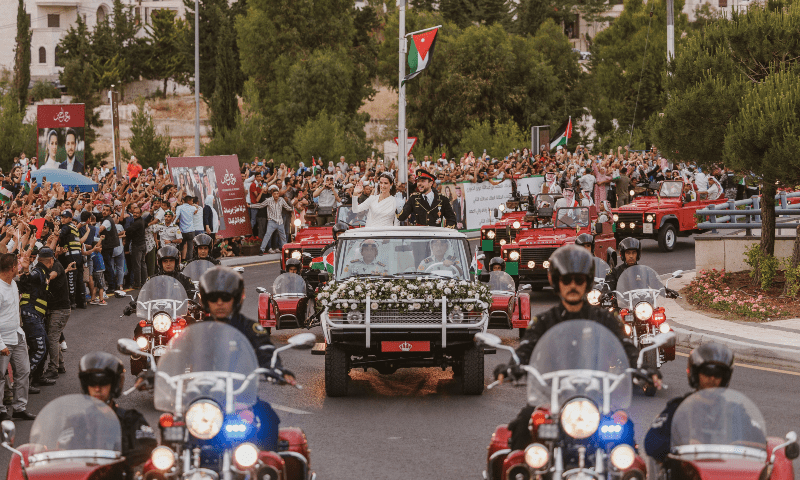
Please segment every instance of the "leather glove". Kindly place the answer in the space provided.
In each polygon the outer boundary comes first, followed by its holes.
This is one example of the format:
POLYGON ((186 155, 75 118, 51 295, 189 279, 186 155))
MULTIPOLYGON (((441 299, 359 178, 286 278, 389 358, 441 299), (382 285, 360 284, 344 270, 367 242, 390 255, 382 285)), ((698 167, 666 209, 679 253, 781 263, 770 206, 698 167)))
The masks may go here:
POLYGON ((145 370, 140 373, 137 377, 135 384, 136 389, 141 391, 146 390, 151 390, 154 388, 155 378, 155 372, 151 370, 145 370))
POLYGON ((674 299, 679 297, 679 293, 676 291, 669 288, 666 288, 666 297, 669 298, 674 299))
POLYGON ((134 309, 130 306, 129 306, 124 309, 123 313, 125 316, 129 316, 134 313, 134 309))
POLYGON ((501 374, 508 378, 518 380, 523 377, 524 377, 526 372, 517 364, 500 364, 495 368, 493 373, 495 379, 498 379, 501 374))

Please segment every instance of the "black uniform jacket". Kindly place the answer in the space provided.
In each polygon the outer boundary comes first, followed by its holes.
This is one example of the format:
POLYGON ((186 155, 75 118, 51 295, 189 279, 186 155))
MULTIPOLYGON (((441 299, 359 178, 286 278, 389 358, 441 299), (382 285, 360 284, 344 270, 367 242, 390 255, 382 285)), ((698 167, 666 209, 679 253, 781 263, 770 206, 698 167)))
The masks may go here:
POLYGON ((149 425, 143 415, 138 411, 134 409, 122 409, 115 405, 113 408, 119 419, 121 427, 122 439, 122 454, 125 459, 127 464, 132 467, 145 463, 149 458, 152 450, 158 445, 154 431, 149 425))
MULTIPOLYGON (((245 316, 240 313, 235 313, 231 318, 227 320, 227 323, 243 333, 250 342, 256 353, 260 367, 265 368, 270 368, 274 348, 269 348, 261 349, 262 346, 273 346, 268 332, 265 327, 262 327, 260 323, 245 316)), ((277 369, 281 367, 280 358, 276 364, 277 369)))
POLYGON ((411 194, 408 200, 404 205, 402 212, 396 216, 403 222, 413 215, 413 222, 419 226, 443 226, 447 228, 455 228, 456 224, 456 216, 448 199, 444 197, 434 190, 434 196, 432 204, 429 204, 425 196, 418 192, 411 194), (441 222, 444 218, 444 224, 441 222))

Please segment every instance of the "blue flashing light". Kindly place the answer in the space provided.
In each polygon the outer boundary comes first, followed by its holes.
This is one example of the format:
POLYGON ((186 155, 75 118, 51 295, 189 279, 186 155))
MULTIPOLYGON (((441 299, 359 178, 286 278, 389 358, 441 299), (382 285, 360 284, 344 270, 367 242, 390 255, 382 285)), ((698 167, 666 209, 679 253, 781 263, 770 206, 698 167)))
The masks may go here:
POLYGON ((609 441, 620 440, 625 436, 627 428, 625 424, 620 424, 610 417, 606 417, 601 420, 600 426, 598 430, 599 436, 602 440, 609 441))
POLYGON ((240 440, 248 437, 252 427, 250 423, 243 419, 238 417, 228 418, 223 427, 224 436, 228 440, 240 440))

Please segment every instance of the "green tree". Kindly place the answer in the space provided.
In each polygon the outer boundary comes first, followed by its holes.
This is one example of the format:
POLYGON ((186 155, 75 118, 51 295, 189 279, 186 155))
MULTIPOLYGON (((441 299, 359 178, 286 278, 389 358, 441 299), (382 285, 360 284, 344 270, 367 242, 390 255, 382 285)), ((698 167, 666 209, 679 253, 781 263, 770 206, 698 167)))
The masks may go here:
POLYGON ((181 149, 170 149, 171 140, 169 129, 165 127, 163 135, 158 133, 151 115, 147 110, 144 98, 137 99, 137 110, 132 117, 131 131, 132 135, 129 143, 131 152, 122 147, 122 157, 127 158, 133 153, 144 168, 152 167, 154 168, 168 156, 177 156, 181 155, 181 149))
POLYGON ((559 79, 563 93, 553 108, 555 113, 561 113, 563 122, 568 117, 579 118, 585 111, 584 103, 585 97, 583 81, 586 77, 579 63, 579 55, 572 50, 572 45, 560 26, 551 19, 547 19, 540 26, 533 38, 533 48, 542 54, 547 61, 553 68, 553 72, 559 79))
POLYGON ((334 160, 343 155, 347 158, 364 158, 366 154, 363 136, 359 137, 348 132, 348 128, 343 124, 342 120, 323 111, 314 118, 309 120, 295 131, 293 138, 293 145, 300 159, 310 159, 312 156, 323 161, 334 160))
POLYGON ((525 35, 528 34, 533 35, 547 18, 548 12, 547 3, 543 0, 521 0, 513 5, 510 15, 515 19, 510 22, 509 30, 514 33, 525 35))
POLYGON ((166 97, 168 79, 181 80, 185 74, 187 61, 185 49, 183 45, 188 29, 184 21, 176 18, 176 12, 165 9, 153 11, 151 17, 151 23, 145 27, 148 35, 147 77, 163 80, 163 92, 166 97))
POLYGON ((36 152, 36 126, 23 123, 25 115, 25 108, 21 109, 14 89, 10 88, 11 80, 6 76, 0 79, 0 168, 6 171, 10 170, 13 165, 13 158, 23 152, 36 152))
POLYGON ((486 121, 476 121, 470 123, 469 127, 464 130, 458 147, 456 151, 456 157, 464 152, 473 151, 478 152, 485 148, 488 154, 494 157, 503 157, 514 149, 525 145, 529 137, 514 121, 497 122, 493 125, 486 121))
POLYGON ((203 155, 237 155, 241 162, 250 161, 257 156, 267 157, 268 147, 266 135, 269 123, 262 113, 262 106, 257 89, 252 81, 245 82, 243 97, 243 112, 237 117, 234 128, 215 131, 212 139, 201 147, 203 155))
POLYGON ((223 130, 228 130, 235 127, 239 112, 238 101, 236 93, 236 79, 229 73, 237 67, 233 55, 235 47, 235 33, 226 17, 222 17, 222 26, 217 47, 216 70, 216 87, 210 101, 212 136, 223 130))
POLYGON ((24 112, 28 102, 28 89, 31 78, 30 68, 31 60, 31 45, 32 33, 30 27, 30 21, 26 12, 23 0, 19 0, 18 4, 17 21, 17 30, 15 51, 14 86, 17 95, 20 110, 24 112))
POLYGON ((75 24, 70 26, 67 32, 58 44, 59 52, 59 66, 64 66, 69 62, 73 60, 77 60, 88 65, 92 62, 93 51, 92 44, 92 34, 80 15, 78 15, 75 24))

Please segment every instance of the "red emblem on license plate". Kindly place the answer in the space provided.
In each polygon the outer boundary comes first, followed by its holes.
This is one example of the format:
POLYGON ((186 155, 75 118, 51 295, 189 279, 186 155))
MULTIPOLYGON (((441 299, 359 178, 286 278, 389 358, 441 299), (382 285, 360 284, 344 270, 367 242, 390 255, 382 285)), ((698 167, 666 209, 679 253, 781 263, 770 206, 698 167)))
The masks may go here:
POLYGON ((382 341, 382 352, 430 352, 430 341, 382 341))

